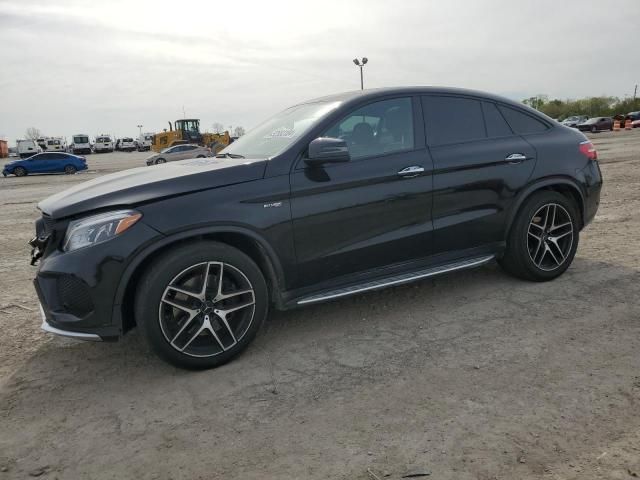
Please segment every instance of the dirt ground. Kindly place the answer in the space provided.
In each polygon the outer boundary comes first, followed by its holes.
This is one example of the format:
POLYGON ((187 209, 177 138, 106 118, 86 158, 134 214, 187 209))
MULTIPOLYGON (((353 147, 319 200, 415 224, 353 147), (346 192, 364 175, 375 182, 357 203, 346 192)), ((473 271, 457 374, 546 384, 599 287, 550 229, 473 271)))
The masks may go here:
POLYGON ((46 176, 0 179, 0 473, 0 480, 32 477, 68 479, 203 479, 226 478, 261 479, 397 479, 415 469, 434 479, 630 479, 640 475, 640 128, 632 132, 603 133, 592 136, 599 150, 605 182, 600 210, 594 223, 582 233, 575 263, 562 278, 547 284, 526 283, 507 276, 495 265, 290 312, 276 313, 256 341, 240 358, 219 369, 191 373, 166 365, 144 348, 135 331, 117 344, 79 343, 42 334, 26 244, 33 231, 37 201, 70 185, 107 172, 143 164, 145 153, 89 155, 90 172, 71 176, 46 176))

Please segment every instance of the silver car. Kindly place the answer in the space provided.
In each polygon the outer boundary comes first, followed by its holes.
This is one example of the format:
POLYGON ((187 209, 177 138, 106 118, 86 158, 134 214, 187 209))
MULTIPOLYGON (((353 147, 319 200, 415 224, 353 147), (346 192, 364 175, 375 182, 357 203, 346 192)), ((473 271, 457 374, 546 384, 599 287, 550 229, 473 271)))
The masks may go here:
POLYGON ((182 144, 169 147, 156 154, 152 155, 146 159, 147 166, 160 164, 168 162, 192 158, 203 158, 211 156, 211 149, 209 148, 193 144, 182 144))

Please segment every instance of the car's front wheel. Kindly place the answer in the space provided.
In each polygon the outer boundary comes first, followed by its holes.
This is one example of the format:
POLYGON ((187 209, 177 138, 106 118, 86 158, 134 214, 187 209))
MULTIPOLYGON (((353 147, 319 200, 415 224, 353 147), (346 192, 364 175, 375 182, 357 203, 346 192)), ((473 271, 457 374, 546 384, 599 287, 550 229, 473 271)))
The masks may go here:
POLYGON ((548 281, 560 276, 571 264, 575 255, 579 240, 579 218, 576 205, 562 194, 551 191, 542 191, 533 195, 525 201, 516 218, 509 234, 505 254, 499 262, 506 271, 520 278, 533 281, 548 281))
POLYGON ((160 158, 156 160, 155 163, 157 165, 166 163, 166 160, 162 158, 160 158))
POLYGON ((19 166, 15 168, 13 172, 15 176, 20 177, 26 176, 28 172, 27 171, 24 167, 21 167, 19 166))
POLYGON ((208 368, 218 366, 234 358, 252 341, 268 313, 268 294, 266 282, 259 268, 252 259, 240 251, 228 245, 215 242, 199 242, 172 250, 158 258, 143 275, 136 295, 135 314, 137 323, 147 341, 160 356, 174 365, 186 368, 208 368))

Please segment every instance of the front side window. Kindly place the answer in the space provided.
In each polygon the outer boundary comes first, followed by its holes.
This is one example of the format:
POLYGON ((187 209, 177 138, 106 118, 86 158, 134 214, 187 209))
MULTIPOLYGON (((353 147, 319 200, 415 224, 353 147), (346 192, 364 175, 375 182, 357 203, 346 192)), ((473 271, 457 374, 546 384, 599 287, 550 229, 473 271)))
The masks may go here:
POLYGON ((371 103, 351 113, 339 121, 326 131, 323 136, 343 139, 348 143, 350 155, 354 159, 382 155, 390 153, 410 150, 414 148, 414 132, 412 103, 411 98, 400 98, 371 103))

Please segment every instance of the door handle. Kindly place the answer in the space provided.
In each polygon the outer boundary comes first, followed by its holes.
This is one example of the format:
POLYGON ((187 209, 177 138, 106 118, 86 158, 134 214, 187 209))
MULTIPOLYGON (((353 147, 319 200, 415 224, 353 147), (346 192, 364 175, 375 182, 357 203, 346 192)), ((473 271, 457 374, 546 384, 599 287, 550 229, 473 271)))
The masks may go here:
POLYGON ((528 159, 525 155, 518 153, 514 153, 509 155, 505 158, 505 162, 507 162, 511 164, 518 164, 528 159))
POLYGON ((398 175, 404 178, 412 178, 418 176, 426 170, 422 167, 420 166, 409 166, 397 172, 397 176, 398 175))

